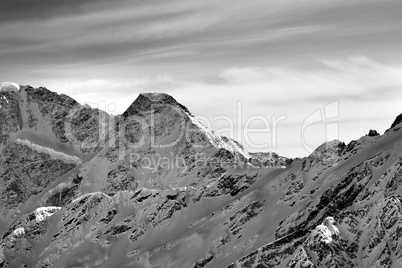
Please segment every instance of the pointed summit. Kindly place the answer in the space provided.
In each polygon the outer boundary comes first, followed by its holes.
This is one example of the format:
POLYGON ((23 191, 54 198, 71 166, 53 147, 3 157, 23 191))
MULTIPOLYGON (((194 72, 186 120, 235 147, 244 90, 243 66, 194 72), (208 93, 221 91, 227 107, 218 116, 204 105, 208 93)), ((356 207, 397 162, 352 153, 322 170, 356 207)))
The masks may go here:
POLYGON ((141 93, 137 98, 127 109, 123 114, 123 117, 128 117, 132 115, 140 115, 153 109, 156 109, 161 106, 170 106, 177 107, 189 114, 191 114, 186 107, 179 103, 170 95, 165 93, 155 92, 149 92, 147 93, 141 93))
POLYGON ((402 114, 398 115, 394 121, 391 126, 388 130, 393 128, 402 122, 402 114))

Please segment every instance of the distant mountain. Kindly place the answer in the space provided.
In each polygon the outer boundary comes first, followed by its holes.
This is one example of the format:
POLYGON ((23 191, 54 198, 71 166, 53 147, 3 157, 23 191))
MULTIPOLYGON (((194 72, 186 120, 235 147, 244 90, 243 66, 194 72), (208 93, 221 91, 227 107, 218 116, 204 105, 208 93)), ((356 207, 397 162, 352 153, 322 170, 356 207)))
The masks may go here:
POLYGON ((0 92, 11 91, 17 92, 20 88, 20 85, 16 84, 18 83, 8 82, 4 82, 0 83, 0 92))
POLYGON ((217 135, 197 121, 190 111, 171 96, 163 93, 141 93, 122 115, 112 117, 103 111, 79 104, 73 98, 44 89, 8 84, 0 87, 0 190, 2 198, 0 202, 0 267, 252 267, 398 267, 402 261, 402 185, 402 139, 401 120, 397 118, 391 128, 381 135, 374 131, 348 144, 336 140, 321 145, 310 156, 300 159, 289 159, 273 153, 249 153, 236 141, 217 135))

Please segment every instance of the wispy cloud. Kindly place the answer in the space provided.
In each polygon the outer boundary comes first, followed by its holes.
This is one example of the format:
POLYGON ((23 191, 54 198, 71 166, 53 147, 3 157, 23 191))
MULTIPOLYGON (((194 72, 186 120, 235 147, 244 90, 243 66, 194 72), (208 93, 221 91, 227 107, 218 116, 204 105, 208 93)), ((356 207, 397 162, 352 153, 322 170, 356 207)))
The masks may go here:
MULTIPOLYGON (((400 21, 396 20, 398 5, 398 1, 386 1, 389 6, 371 1, 357 1, 351 4, 346 1, 338 1, 334 4, 327 1, 304 1, 302 6, 298 0, 285 2, 256 0, 253 4, 239 1, 175 1, 163 2, 159 1, 135 2, 118 0, 111 4, 105 1, 74 1, 68 5, 55 4, 53 0, 36 2, 20 0, 26 8, 18 8, 13 2, 6 0, 3 11, 6 15, 0 22, 0 37, 3 44, 0 48, 0 55, 6 59, 14 58, 20 62, 24 59, 51 62, 86 62, 101 59, 112 59, 120 56, 132 60, 137 58, 143 61, 145 53, 149 60, 154 60, 158 55, 162 58, 195 60, 206 56, 217 57, 221 60, 227 60, 235 55, 239 57, 260 53, 270 53, 284 56, 288 53, 329 49, 331 37, 354 36, 371 34, 370 28, 380 33, 387 32, 391 35, 402 28, 400 21), (388 26, 390 21, 394 22, 391 31, 388 26), (176 50, 167 54, 163 49, 176 50), (297 45, 293 40, 301 37, 297 45)), ((348 48, 359 40, 349 41, 348 48)))
POLYGON ((271 98, 270 103, 274 104, 276 100, 278 104, 285 100, 306 100, 311 101, 315 99, 320 100, 328 100, 341 97, 344 99, 354 98, 367 99, 375 99, 381 94, 383 98, 390 97, 389 93, 395 94, 396 89, 402 85, 402 65, 396 64, 386 64, 377 62, 365 56, 353 56, 346 59, 326 60, 317 59, 317 64, 313 67, 293 68, 295 67, 275 67, 265 68, 249 67, 241 68, 235 67, 224 70, 219 76, 227 82, 230 87, 236 86, 260 89, 265 88, 265 91, 282 93, 271 98), (280 96, 285 96, 282 100, 280 96))

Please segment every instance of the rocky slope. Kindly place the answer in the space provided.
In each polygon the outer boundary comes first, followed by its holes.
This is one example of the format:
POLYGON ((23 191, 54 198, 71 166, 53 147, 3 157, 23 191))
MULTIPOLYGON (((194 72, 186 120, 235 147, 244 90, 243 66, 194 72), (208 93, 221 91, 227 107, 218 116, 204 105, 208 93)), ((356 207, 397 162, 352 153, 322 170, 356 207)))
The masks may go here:
POLYGON ((271 153, 249 153, 237 142, 217 135, 200 124, 188 110, 169 95, 160 93, 142 93, 121 116, 112 117, 101 111, 80 105, 68 96, 56 94, 44 88, 19 87, 11 90, 9 85, 0 91, 0 190, 2 194, 0 226, 0 267, 402 267, 402 207, 401 203, 402 157, 402 131, 399 117, 384 135, 367 135, 348 144, 336 141, 324 144, 307 158, 291 160, 271 153))
POLYGON ((28 86, 10 90, 10 87, 1 87, 0 96, 0 190, 2 196, 0 210, 2 221, 0 221, 0 232, 8 226, 7 220, 17 218, 30 209, 31 202, 46 189, 73 170, 78 167, 97 150, 97 146, 91 149, 80 147, 75 144, 79 142, 83 144, 98 140, 99 116, 102 112, 79 105, 76 101, 65 95, 59 95, 44 88, 35 89, 28 86), (25 203, 30 204, 26 207, 21 205, 25 203))

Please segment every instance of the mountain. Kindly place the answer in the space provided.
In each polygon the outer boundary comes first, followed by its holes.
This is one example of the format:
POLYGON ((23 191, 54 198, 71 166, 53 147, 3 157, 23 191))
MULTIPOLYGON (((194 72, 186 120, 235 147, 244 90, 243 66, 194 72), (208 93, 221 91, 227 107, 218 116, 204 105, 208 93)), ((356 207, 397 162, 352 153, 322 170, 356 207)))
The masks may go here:
POLYGON ((321 145, 310 156, 300 159, 289 159, 273 153, 249 153, 236 141, 217 135, 198 122, 188 109, 176 101, 172 96, 162 93, 141 93, 122 115, 111 116, 104 112, 79 103, 64 94, 60 95, 42 87, 19 86, 12 89, 8 85, 0 90, 0 191, 2 196, 0 208, 0 267, 272 267, 402 267, 402 207, 401 203, 402 159, 402 116, 398 116, 390 128, 382 136, 374 131, 348 144, 335 140, 321 145))
POLYGON ((20 85, 16 84, 18 83, 8 82, 2 82, 4 83, 0 83, 0 92, 3 91, 3 92, 8 91, 12 91, 16 92, 20 89, 20 85))

